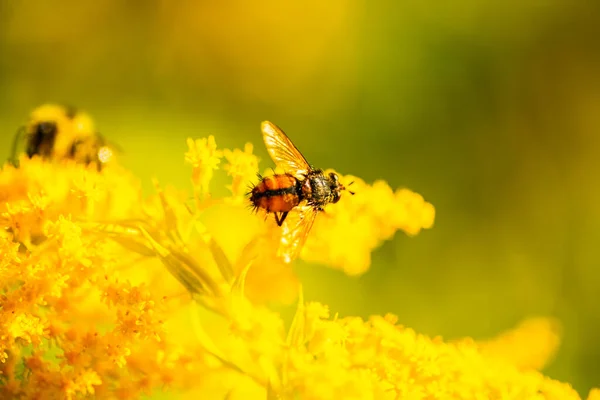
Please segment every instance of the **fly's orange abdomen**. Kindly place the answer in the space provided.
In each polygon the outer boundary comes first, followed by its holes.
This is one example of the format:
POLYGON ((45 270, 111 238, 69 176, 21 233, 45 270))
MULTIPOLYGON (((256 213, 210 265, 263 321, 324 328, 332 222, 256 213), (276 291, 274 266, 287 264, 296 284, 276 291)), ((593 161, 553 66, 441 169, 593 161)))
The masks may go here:
POLYGON ((263 206, 267 211, 272 212, 285 212, 289 211, 295 207, 299 203, 297 195, 292 193, 287 193, 283 194, 275 195, 264 198, 267 199, 262 202, 263 206))
POLYGON ((269 212, 285 212, 289 211, 300 203, 300 192, 298 190, 298 180, 290 174, 279 174, 266 177, 252 189, 250 200, 255 208, 262 208, 269 212))
POLYGON ((285 174, 279 174, 267 177, 263 180, 268 190, 272 190, 272 191, 290 188, 291 187, 295 187, 297 179, 291 175, 285 174))

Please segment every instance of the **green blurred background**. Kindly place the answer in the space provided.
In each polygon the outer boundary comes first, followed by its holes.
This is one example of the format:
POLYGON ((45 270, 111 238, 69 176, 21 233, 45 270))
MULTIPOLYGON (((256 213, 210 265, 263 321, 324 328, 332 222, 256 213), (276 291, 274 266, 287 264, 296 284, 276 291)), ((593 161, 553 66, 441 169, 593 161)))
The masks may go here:
POLYGON ((187 2, 102 0, 94 2, 0 1, 0 150, 8 155, 11 138, 33 107, 49 101, 67 102, 89 111, 102 133, 125 149, 120 160, 139 175, 149 193, 151 177, 188 189, 190 170, 183 162, 186 138, 214 134, 220 147, 239 147, 252 140, 265 168, 271 164, 261 142, 259 122, 268 118, 284 128, 312 163, 363 177, 367 181, 384 178, 394 187, 405 186, 420 193, 437 207, 436 227, 412 239, 400 234, 374 253, 371 271, 355 279, 319 266, 302 265, 297 269, 305 284, 306 297, 326 302, 342 315, 398 314, 402 323, 429 335, 489 337, 532 315, 553 315, 564 323, 564 343, 555 362, 544 371, 552 377, 572 383, 581 394, 600 384, 600 253, 597 249, 600 233, 600 2, 552 1, 505 1, 415 2, 340 0, 187 2))

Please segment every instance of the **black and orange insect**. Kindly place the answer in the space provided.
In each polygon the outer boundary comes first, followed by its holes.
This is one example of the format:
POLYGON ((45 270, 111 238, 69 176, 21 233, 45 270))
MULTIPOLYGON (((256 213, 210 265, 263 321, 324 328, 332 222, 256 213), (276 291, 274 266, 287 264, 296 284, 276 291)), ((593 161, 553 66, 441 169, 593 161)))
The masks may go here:
POLYGON ((264 177, 259 176, 260 182, 253 187, 250 192, 250 200, 254 209, 262 209, 269 213, 274 213, 277 225, 282 227, 282 235, 278 255, 288 263, 299 255, 317 215, 328 204, 338 202, 341 196, 341 192, 348 189, 339 181, 338 175, 334 173, 326 174, 322 169, 314 169, 282 130, 268 120, 261 124, 263 137, 268 153, 277 166, 282 167, 285 173, 264 177))
POLYGON ((73 160, 78 163, 87 164, 96 164, 99 169, 112 158, 114 145, 108 146, 103 137, 96 132, 93 121, 88 114, 72 107, 56 104, 45 104, 31 111, 29 121, 17 133, 14 139, 11 160, 16 166, 19 153, 24 153, 29 157, 38 156, 45 159, 54 161, 67 160, 73 160))

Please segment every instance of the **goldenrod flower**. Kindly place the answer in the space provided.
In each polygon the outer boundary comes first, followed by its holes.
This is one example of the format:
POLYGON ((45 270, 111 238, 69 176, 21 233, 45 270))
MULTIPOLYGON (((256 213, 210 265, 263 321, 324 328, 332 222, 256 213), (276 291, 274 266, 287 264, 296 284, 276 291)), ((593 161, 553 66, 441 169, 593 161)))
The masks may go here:
POLYGON ((553 319, 545 318, 532 318, 522 322, 516 329, 508 331, 493 340, 480 342, 483 353, 487 356, 501 358, 522 369, 535 369, 540 370, 544 368, 548 362, 552 360, 560 344, 560 326, 559 322, 553 319))
POLYGON ((397 230, 401 230, 410 235, 417 235, 421 229, 432 228, 435 214, 434 207, 425 201, 422 196, 407 189, 392 190, 385 181, 376 181, 373 185, 369 185, 356 176, 342 176, 341 181, 347 183, 354 182, 352 188, 355 192, 355 196, 343 196, 338 203, 330 205, 315 223, 314 231, 309 238, 301 257, 308 261, 319 262, 342 270, 348 275, 358 275, 367 271, 371 263, 370 253, 385 240, 389 240, 397 230))
MULTIPOLYGON (((196 204, 184 193, 156 184, 157 195, 141 199, 136 179, 112 165, 101 171, 72 163, 48 163, 35 158, 22 160, 18 169, 5 165, 0 174, 0 357, 0 398, 137 398, 167 390, 178 397, 228 399, 487 399, 498 398, 533 399, 580 399, 571 386, 548 378, 538 372, 554 354, 560 338, 555 320, 533 319, 497 338, 480 343, 468 338, 450 342, 422 335, 398 324, 395 316, 339 317, 325 304, 303 301, 301 286, 291 267, 275 257, 279 226, 249 212, 243 201, 243 189, 259 168, 251 146, 221 152, 212 138, 188 141, 196 204), (207 196, 210 183, 223 155, 228 160, 225 169, 232 180, 230 197, 207 196), (269 302, 297 302, 297 310, 289 328, 269 302)), ((370 252, 400 229, 411 236, 433 225, 434 209, 421 196, 406 189, 393 191, 383 180, 370 185, 356 177, 343 176, 345 184, 354 179, 357 196, 346 196, 319 216, 301 257, 353 274, 364 273, 370 267, 370 252)), ((589 400, 600 398, 599 391, 591 391, 589 400)))
POLYGON ((251 182, 256 176, 258 172, 258 159, 253 153, 253 146, 251 143, 247 143, 244 148, 244 152, 237 149, 231 150, 225 149, 223 153, 228 162, 228 163, 224 168, 232 178, 232 184, 228 187, 231 190, 233 199, 237 201, 246 201, 246 197, 248 189, 248 182, 251 182))
MULTIPOLYGON (((108 168, 99 173, 96 169, 70 163, 47 163, 35 158, 22 158, 18 170, 6 164, 0 173, 0 251, 2 255, 0 262, 0 398, 83 398, 86 394, 101 398, 133 398, 167 384, 181 385, 190 375, 174 369, 173 362, 188 365, 200 362, 189 358, 200 350, 197 344, 189 345, 187 353, 178 352, 179 340, 173 336, 167 337, 164 327, 171 311, 168 307, 175 303, 167 297, 170 276, 158 263, 148 262, 138 265, 139 256, 116 244, 111 238, 99 234, 94 224, 105 224, 108 220, 139 218, 139 183, 123 170, 108 168), (142 268, 160 282, 140 283, 138 271, 132 265, 142 268), (168 353, 172 361, 166 364, 158 355, 168 353)), ((171 287, 177 287, 176 280, 171 280, 171 287)))
POLYGON ((600 389, 592 389, 589 394, 587 399, 590 400, 600 400, 600 389))
POLYGON ((197 193, 202 193, 205 195, 209 193, 209 184, 213 176, 214 170, 217 169, 223 155, 221 150, 216 150, 216 144, 214 136, 209 137, 196 140, 188 139, 187 143, 190 150, 185 155, 185 161, 193 166, 192 181, 197 189, 197 193))

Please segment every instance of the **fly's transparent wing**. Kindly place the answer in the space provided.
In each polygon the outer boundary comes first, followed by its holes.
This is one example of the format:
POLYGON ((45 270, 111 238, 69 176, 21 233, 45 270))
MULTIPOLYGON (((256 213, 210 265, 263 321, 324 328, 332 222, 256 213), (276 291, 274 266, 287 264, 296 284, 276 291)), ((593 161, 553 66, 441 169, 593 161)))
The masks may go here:
POLYGON ((278 251, 278 255, 284 262, 289 263, 298 257, 302 249, 315 220, 318 212, 315 208, 309 206, 305 206, 295 211, 291 211, 282 226, 282 233, 278 251))
POLYGON ((275 164, 283 168, 286 172, 290 173, 299 178, 303 177, 312 169, 304 157, 282 130, 272 123, 268 121, 264 121, 261 125, 261 129, 263 134, 263 138, 268 152, 275 164))

